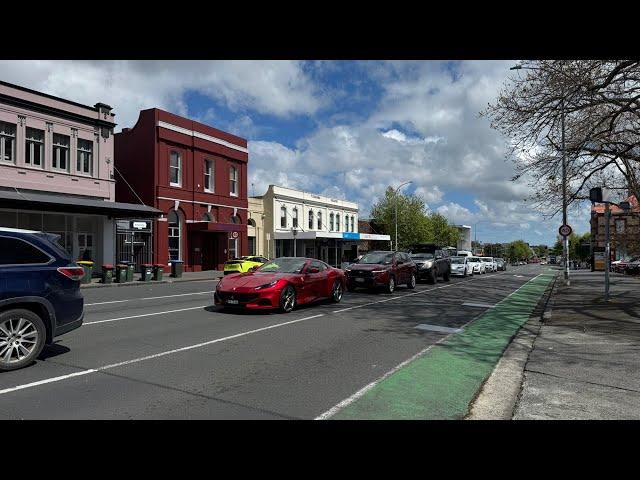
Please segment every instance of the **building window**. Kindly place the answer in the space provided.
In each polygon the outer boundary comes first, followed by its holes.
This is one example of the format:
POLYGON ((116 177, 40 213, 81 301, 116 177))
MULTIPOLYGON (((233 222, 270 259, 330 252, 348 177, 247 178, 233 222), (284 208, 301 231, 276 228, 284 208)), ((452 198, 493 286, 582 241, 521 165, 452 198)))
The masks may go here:
POLYGON ((5 122, 0 122, 0 160, 6 162, 15 162, 15 148, 16 126, 5 122))
POLYGON ((334 229, 334 215, 332 212, 330 215, 330 220, 329 231, 333 231, 334 229))
POLYGON ((92 175, 92 160, 93 142, 90 140, 78 139, 77 152, 77 171, 84 174, 92 175))
POLYGON ((37 129, 26 127, 26 141, 25 164, 40 168, 43 166, 44 152, 44 131, 37 129))
POLYGON ((60 170, 68 171, 69 165, 70 137, 68 136, 54 133, 53 138, 53 151, 52 168, 60 170))
POLYGON ((351 224, 351 232, 355 232, 354 221, 354 216, 351 216, 350 220, 351 224))
POLYGON ((181 155, 176 151, 170 151, 170 172, 169 170, 170 177, 170 186, 181 186, 181 177, 182 179, 181 170, 182 163, 181 160, 181 155))
POLYGON ((238 171, 236 167, 232 166, 230 168, 230 195, 233 196, 238 196, 238 171))
POLYGON ((286 228, 287 224, 287 218, 286 220, 287 211, 286 206, 283 205, 280 210, 281 210, 281 228, 286 228))
POLYGON ((240 216, 236 215, 230 217, 231 223, 235 224, 239 224, 242 223, 240 216))
POLYGON ((347 215, 345 215, 345 231, 348 232, 349 232, 349 216, 347 215))
POLYGON ((77 236, 79 257, 81 260, 88 261, 93 261, 93 233, 78 233, 77 236))
POLYGON ((213 183, 214 175, 214 168, 212 160, 205 160, 204 165, 204 187, 205 191, 210 192, 214 192, 214 181, 213 183))
POLYGON ((340 215, 338 214, 336 214, 336 231, 340 231, 341 229, 341 222, 340 215))
POLYGON ((179 215, 174 209, 168 213, 168 229, 169 251, 169 260, 181 260, 181 228, 179 215))
POLYGON ((322 213, 320 210, 317 215, 317 228, 318 230, 322 230, 322 213))
POLYGON ((237 253, 238 239, 236 238, 229 238, 228 241, 228 259, 233 259, 237 258, 237 253))
POLYGON ((297 207, 294 207, 293 210, 293 227, 296 228, 298 227, 298 211, 297 207))
POLYGON ((313 210, 309 210, 309 218, 308 223, 309 229, 313 229, 313 219, 314 221, 313 214, 313 210))
POLYGON ((251 236, 249 236, 248 239, 248 247, 249 255, 256 255, 256 238, 251 236))

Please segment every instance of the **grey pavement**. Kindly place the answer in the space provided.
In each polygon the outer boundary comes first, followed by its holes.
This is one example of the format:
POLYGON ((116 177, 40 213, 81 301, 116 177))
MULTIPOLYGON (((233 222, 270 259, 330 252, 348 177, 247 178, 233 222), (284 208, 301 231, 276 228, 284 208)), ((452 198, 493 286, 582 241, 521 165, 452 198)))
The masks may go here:
POLYGON ((137 288, 99 288, 83 290, 86 307, 85 323, 81 328, 59 338, 54 345, 46 347, 39 360, 28 368, 0 374, 0 418, 19 419, 270 419, 314 419, 419 352, 443 338, 445 333, 416 329, 424 323, 457 329, 489 307, 465 306, 468 301, 494 305, 542 271, 540 266, 530 265, 492 274, 450 280, 436 285, 420 284, 412 291, 400 286, 393 295, 363 291, 347 293, 339 305, 326 301, 302 307, 289 314, 224 311, 212 306, 214 279, 168 284, 144 284, 137 288))
POLYGON ((159 281, 155 281, 141 282, 141 273, 134 273, 132 282, 103 284, 101 278, 95 277, 91 279, 91 283, 81 285, 82 289, 101 287, 114 287, 137 286, 143 286, 147 284, 161 284, 183 282, 198 281, 216 279, 222 278, 224 275, 224 271, 211 270, 195 272, 184 272, 181 277, 177 278, 171 277, 169 273, 163 273, 163 279, 159 281))
POLYGON ((571 271, 571 286, 565 287, 558 279, 558 290, 552 297, 551 315, 542 324, 526 364, 522 388, 513 419, 640 419, 640 278, 616 274, 611 276, 611 301, 604 302, 604 272, 571 271))

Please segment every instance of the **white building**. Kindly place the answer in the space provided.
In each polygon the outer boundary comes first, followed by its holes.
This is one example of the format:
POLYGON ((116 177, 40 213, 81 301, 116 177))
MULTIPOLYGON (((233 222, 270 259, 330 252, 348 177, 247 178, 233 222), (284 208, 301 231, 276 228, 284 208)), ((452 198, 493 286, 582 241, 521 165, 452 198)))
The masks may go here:
POLYGON ((263 203, 264 220, 263 239, 257 242, 265 246, 262 253, 270 258, 290 256, 317 258, 333 266, 340 266, 343 260, 351 261, 358 256, 358 244, 360 240, 390 240, 389 235, 361 235, 358 231, 358 207, 356 203, 292 189, 270 185, 266 193, 260 197, 254 197, 249 201, 261 199, 263 203))
POLYGON ((457 246, 457 249, 459 250, 472 251, 471 236, 471 226, 463 225, 455 225, 460 234, 457 246))

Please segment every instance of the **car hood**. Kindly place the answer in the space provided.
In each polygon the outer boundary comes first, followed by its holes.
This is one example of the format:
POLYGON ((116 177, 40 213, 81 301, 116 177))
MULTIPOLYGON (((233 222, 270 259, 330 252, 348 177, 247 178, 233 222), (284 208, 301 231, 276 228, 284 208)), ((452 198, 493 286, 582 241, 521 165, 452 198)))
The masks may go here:
POLYGON ((291 279, 301 275, 297 274, 281 273, 264 273, 251 272, 247 273, 239 274, 225 277, 221 282, 220 288, 224 290, 229 290, 235 288, 253 288, 267 284, 280 279, 291 279))

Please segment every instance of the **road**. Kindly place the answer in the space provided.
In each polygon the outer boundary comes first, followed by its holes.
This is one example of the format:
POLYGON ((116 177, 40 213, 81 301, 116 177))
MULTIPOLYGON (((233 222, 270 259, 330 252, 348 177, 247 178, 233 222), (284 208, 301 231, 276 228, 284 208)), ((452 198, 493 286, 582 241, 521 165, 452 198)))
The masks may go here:
POLYGON ((212 306, 213 280, 142 286, 85 289, 86 321, 80 329, 59 338, 54 345, 47 347, 37 362, 28 368, 0 374, 0 419, 310 419, 330 417, 340 404, 408 359, 451 334, 433 327, 460 328, 540 274, 545 267, 527 265, 500 272, 432 284, 420 284, 413 291, 400 286, 393 295, 360 291, 346 294, 340 304, 325 302, 299 308, 290 314, 223 312, 212 306), (426 323, 427 329, 415 328, 426 323))

